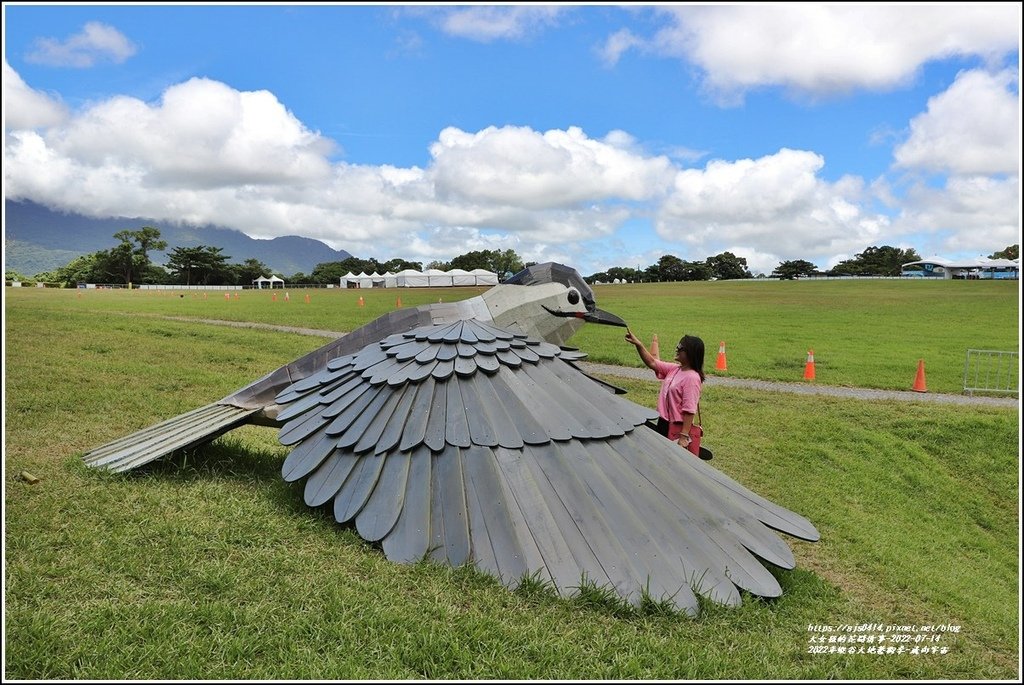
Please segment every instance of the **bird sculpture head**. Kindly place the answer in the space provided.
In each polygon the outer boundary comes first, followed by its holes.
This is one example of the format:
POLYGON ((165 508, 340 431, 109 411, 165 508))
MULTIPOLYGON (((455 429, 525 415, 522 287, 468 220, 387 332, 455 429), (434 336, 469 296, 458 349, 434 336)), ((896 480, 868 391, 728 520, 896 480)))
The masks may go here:
POLYGON ((621 318, 597 307, 593 291, 576 270, 564 265, 549 262, 528 267, 482 295, 494 324, 504 328, 517 329, 556 345, 563 345, 585 322, 621 326, 627 325, 621 318))

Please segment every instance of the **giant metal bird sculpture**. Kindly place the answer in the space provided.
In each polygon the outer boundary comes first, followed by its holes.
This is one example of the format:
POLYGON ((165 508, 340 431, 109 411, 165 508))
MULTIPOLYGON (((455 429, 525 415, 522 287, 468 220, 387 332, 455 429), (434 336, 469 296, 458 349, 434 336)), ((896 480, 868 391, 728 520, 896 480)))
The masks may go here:
POLYGON ((584 373, 573 363, 585 355, 563 344, 586 321, 624 326, 623 320, 597 308, 590 288, 571 267, 545 263, 522 271, 507 282, 465 301, 394 311, 276 371, 221 400, 93 450, 82 457, 92 466, 123 472, 178 450, 204 443, 244 423, 279 426, 281 443, 292 447, 281 469, 286 482, 305 479, 304 500, 311 507, 332 503, 337 522, 353 522, 361 537, 380 544, 391 561, 414 562, 425 557, 454 566, 471 563, 513 588, 525 577, 540 577, 566 596, 586 582, 610 588, 633 604, 646 595, 696 614, 697 594, 730 606, 740 602, 739 588, 767 598, 780 595, 781 587, 761 561, 791 569, 796 562, 776 530, 813 542, 820 534, 806 519, 762 498, 649 428, 657 413, 622 398, 617 389, 584 373))

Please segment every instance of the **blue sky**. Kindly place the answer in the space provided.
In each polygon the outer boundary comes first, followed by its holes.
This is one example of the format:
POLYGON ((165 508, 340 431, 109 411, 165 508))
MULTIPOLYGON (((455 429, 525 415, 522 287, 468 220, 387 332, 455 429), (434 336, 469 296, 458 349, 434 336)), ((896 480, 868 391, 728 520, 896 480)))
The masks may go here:
POLYGON ((363 257, 445 261, 470 250, 512 248, 529 261, 561 260, 587 275, 614 266, 647 267, 665 253, 696 261, 727 250, 746 259, 753 273, 769 273, 782 260, 805 259, 825 269, 873 245, 893 245, 948 257, 983 256, 1020 241, 1020 4, 864 5, 309 5, 6 5, 4 9, 4 195, 92 216, 135 216, 218 224, 261 238, 302 234, 363 257))

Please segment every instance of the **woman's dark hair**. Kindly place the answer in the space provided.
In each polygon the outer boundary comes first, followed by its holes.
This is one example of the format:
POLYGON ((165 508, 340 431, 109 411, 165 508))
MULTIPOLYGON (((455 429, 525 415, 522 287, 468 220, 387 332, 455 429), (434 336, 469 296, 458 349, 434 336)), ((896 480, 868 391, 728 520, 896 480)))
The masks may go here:
POLYGON ((686 355, 690 368, 697 372, 702 382, 706 379, 703 369, 705 352, 705 346, 703 340, 697 336, 685 335, 680 340, 677 346, 677 350, 682 350, 686 355))

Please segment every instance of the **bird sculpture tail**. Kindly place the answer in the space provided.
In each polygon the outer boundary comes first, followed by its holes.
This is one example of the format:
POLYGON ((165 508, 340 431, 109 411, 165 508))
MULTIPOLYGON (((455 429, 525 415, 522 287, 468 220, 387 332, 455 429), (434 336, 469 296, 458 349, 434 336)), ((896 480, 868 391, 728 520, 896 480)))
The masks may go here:
POLYGON ((192 447, 211 441, 222 434, 250 421, 260 408, 243 408, 225 404, 213 403, 151 426, 89 451, 82 458, 87 465, 116 472, 129 470, 170 454, 175 451, 192 447))

